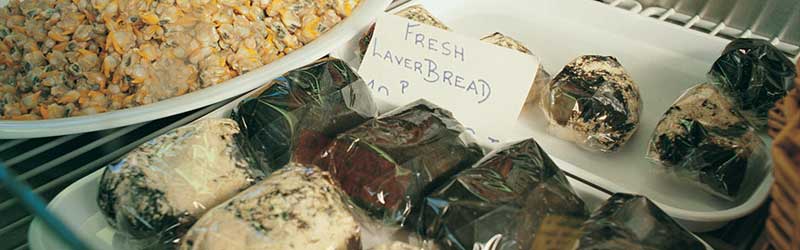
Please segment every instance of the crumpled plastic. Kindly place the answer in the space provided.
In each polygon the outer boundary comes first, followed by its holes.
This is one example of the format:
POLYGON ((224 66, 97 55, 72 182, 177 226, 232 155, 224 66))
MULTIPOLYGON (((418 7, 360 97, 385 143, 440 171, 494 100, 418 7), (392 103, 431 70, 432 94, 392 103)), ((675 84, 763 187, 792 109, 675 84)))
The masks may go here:
POLYGON ((755 190, 769 171, 765 145, 754 129, 738 111, 736 107, 714 85, 706 83, 697 85, 684 92, 666 112, 658 123, 649 143, 647 157, 651 160, 664 166, 664 170, 701 188, 724 199, 733 200, 745 199, 755 190))
POLYGON ((614 57, 589 55, 577 58, 564 67, 543 90, 540 105, 549 121, 548 132, 568 141, 572 141, 584 148, 592 151, 613 152, 622 147, 638 129, 642 104, 638 87, 619 62, 614 57))
POLYGON ((581 229, 581 236, 577 250, 607 250, 611 249, 652 250, 703 250, 708 248, 692 234, 676 222, 646 197, 636 195, 617 193, 610 197, 603 206, 593 212, 591 218, 584 223, 581 229))
POLYGON ((130 152, 119 161, 107 166, 100 180, 97 203, 110 225, 125 236, 126 245, 138 245, 143 248, 158 248, 167 247, 172 244, 201 216, 210 208, 224 201, 262 178, 265 173, 251 166, 238 149, 234 137, 240 132, 237 124, 231 119, 204 119, 170 131, 143 144, 130 152))
POLYGON ((503 250, 554 249, 568 249, 575 244, 581 224, 590 215, 584 203, 576 194, 563 173, 532 138, 500 147, 490 153, 471 168, 461 172, 425 198, 423 210, 417 223, 417 229, 422 235, 436 239, 443 249, 469 250, 476 246, 482 249, 503 250))
POLYGON ((267 178, 212 209, 196 222, 186 234, 179 249, 185 250, 266 249, 296 250, 307 249, 361 249, 360 228, 349 206, 349 202, 328 172, 322 171, 315 166, 290 163, 267 178))
MULTIPOLYGON (((535 56, 523 43, 503 34, 499 32, 496 32, 481 38, 481 41, 511 49, 533 56, 535 56)), ((544 70, 543 64, 539 64, 536 75, 528 93, 525 103, 533 103, 537 101, 546 85, 550 82, 551 78, 550 74, 544 70)))
POLYGON ((364 81, 341 60, 328 58, 291 71, 272 81, 272 85, 263 91, 241 102, 231 115, 242 127, 241 143, 244 152, 262 168, 272 171, 283 166, 290 161, 301 163, 310 163, 320 152, 328 142, 338 134, 374 117, 377 113, 377 108, 364 81))
MULTIPOLYGON (((421 5, 417 4, 408 7, 400 11, 394 15, 402 17, 421 23, 445 30, 450 30, 446 25, 435 17, 421 5)), ((355 52, 358 58, 363 58, 367 51, 369 43, 371 42, 375 26, 374 23, 363 36, 358 41, 359 50, 355 52)))
POLYGON ((783 98, 794 86, 793 79, 796 75, 795 66, 783 52, 773 46, 769 41, 761 39, 741 38, 733 41, 727 45, 722 54, 713 65, 708 75, 713 81, 733 102, 747 119, 759 129, 766 126, 769 111, 779 99, 783 98))
POLYGON ((356 204, 363 208, 372 216, 389 225, 402 225, 412 211, 429 189, 455 173, 468 167, 483 156, 483 151, 472 139, 459 122, 455 120, 450 112, 424 100, 418 100, 360 125, 336 137, 315 161, 315 164, 330 172, 356 204))

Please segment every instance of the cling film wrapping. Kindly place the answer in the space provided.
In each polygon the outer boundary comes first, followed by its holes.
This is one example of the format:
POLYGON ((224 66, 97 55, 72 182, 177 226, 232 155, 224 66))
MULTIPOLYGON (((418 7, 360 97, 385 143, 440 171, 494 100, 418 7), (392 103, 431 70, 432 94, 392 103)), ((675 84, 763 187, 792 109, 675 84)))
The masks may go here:
POLYGON ((529 139, 505 145, 491 152, 472 167, 459 173, 442 186, 425 197, 422 211, 416 223, 416 229, 423 235, 437 240, 443 249, 468 250, 478 246, 482 249, 501 250, 564 249, 573 246, 577 238, 577 232, 581 224, 588 216, 588 211, 583 202, 572 189, 563 173, 533 139, 529 139))
POLYGON ((664 114, 656 126, 649 143, 647 157, 654 162, 660 164, 665 171, 722 198, 730 200, 744 200, 752 194, 769 171, 767 160, 766 146, 753 127, 721 91, 712 84, 704 83, 695 86, 684 92, 664 114))
POLYGON ((729 97, 743 115, 758 129, 765 127, 768 119, 768 113, 775 103, 786 95, 794 87, 793 80, 797 73, 793 64, 784 53, 765 40, 759 39, 736 39, 727 45, 719 59, 713 65, 709 73, 712 82, 722 90, 725 95, 729 97))
POLYGON ((420 100, 364 123, 336 137, 314 162, 322 168, 330 172, 339 182, 347 194, 351 196, 354 202, 365 209, 373 216, 390 225, 404 224, 426 191, 448 176, 471 165, 483 155, 482 149, 474 143, 461 124, 454 120, 451 113, 424 100, 420 100))
POLYGON ((180 245, 180 250, 213 250, 270 249, 293 250, 315 249, 338 250, 361 250, 360 226, 349 208, 349 202, 329 174, 314 166, 291 163, 258 183, 210 210, 187 232, 180 245))
POLYGON ((169 246, 177 239, 206 211, 251 185, 263 176, 263 171, 251 166, 238 149, 234 137, 238 135, 239 129, 236 123, 229 119, 205 119, 173 130, 139 146, 120 160, 108 166, 101 177, 97 203, 110 224, 129 239, 130 244, 136 244, 142 247, 157 248, 169 246))
POLYGON ((272 81, 271 86, 240 103, 231 116, 242 126, 241 143, 246 154, 256 161, 257 165, 273 170, 281 167, 289 162, 310 163, 330 140, 338 134, 374 117, 377 113, 377 108, 364 81, 341 60, 328 58, 291 71, 272 81))

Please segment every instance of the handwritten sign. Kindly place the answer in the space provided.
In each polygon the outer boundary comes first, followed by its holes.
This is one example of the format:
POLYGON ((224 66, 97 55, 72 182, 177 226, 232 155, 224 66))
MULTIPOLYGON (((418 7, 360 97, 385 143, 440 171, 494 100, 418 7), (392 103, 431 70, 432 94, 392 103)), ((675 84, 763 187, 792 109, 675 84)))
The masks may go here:
POLYGON ((373 36, 360 68, 359 72, 373 92, 373 96, 390 104, 400 106, 423 98, 451 111, 480 142, 490 144, 516 139, 511 137, 509 126, 515 125, 536 73, 539 63, 536 57, 460 35, 393 15, 386 14, 378 18, 373 36))

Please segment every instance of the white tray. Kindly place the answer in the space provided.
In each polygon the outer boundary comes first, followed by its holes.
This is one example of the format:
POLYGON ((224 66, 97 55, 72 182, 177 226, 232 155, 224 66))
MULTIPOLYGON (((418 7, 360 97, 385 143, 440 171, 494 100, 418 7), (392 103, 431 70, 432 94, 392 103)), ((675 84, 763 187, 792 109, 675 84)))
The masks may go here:
MULTIPOLYGON (((457 5, 448 1, 418 0, 399 6, 396 11, 414 4, 421 4, 455 32, 477 38, 496 32, 501 32, 521 41, 540 58, 546 70, 555 76, 568 62, 581 55, 588 54, 612 55, 619 60, 639 85, 644 104, 639 129, 633 137, 618 153, 592 153, 546 133, 546 120, 536 105, 525 108, 534 111, 522 114, 516 134, 535 138, 553 158, 563 159, 564 163, 559 165, 563 170, 612 192, 625 192, 642 194, 657 202, 661 208, 692 231, 701 232, 714 230, 757 209, 765 200, 773 180, 771 172, 763 181, 755 192, 744 202, 736 203, 721 199, 670 178, 664 178, 645 157, 646 146, 659 118, 683 91, 696 84, 706 81, 705 75, 729 41, 724 39, 669 24, 597 2, 584 0, 543 0, 529 1, 497 0, 491 1, 469 0, 457 5)), ((355 40, 331 54, 343 58, 356 68, 359 63, 354 60, 355 40)), ((483 114, 490 120, 492 114, 483 114)), ((374 95, 379 102, 382 96, 374 95)))
MULTIPOLYGON (((180 96, 167 99, 156 103, 94 115, 59 119, 31 121, 18 121, 0 120, 0 139, 31 138, 80 133, 101 130, 135 124, 173 115, 196 109, 234 97, 254 89, 290 70, 303 66, 327 54, 352 38, 361 34, 374 19, 376 15, 384 10, 389 4, 391 0, 362 0, 358 7, 351 16, 347 18, 311 43, 292 53, 274 62, 220 84, 196 91, 180 96)), ((7 1, 3 0, 0 4, 4 5, 7 1)))
MULTIPOLYGON (((107 224, 105 217, 100 211, 96 201, 100 179, 102 175, 103 168, 72 184, 57 195, 47 207, 64 221, 66 225, 92 248, 108 250, 115 249, 126 249, 124 240, 120 239, 115 230, 107 224)), ((67 249, 46 227, 37 217, 31 224, 28 234, 28 241, 32 250, 67 249)), ((586 203, 591 210, 598 208, 610 195, 585 184, 568 177, 570 182, 578 194, 586 203)), ((566 163, 556 160, 556 164, 561 165, 566 163)), ((220 112, 213 116, 222 114, 228 112, 220 112)), ((227 111, 232 107, 222 108, 227 111)), ((713 249, 704 242, 708 249, 713 249)))

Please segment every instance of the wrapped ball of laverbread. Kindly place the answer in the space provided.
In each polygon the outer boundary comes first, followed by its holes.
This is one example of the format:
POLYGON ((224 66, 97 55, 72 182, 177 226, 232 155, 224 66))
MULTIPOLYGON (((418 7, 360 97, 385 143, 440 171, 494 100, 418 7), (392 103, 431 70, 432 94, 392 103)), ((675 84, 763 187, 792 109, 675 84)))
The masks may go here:
MULTIPOLYGON (((535 56, 523 43, 503 34, 499 32, 496 32, 480 39, 482 41, 521 52, 533 56, 535 56)), ((550 74, 544 70, 542 64, 539 64, 535 78, 529 90, 525 103, 533 103, 538 99, 542 90, 550 80, 551 78, 550 74)))
POLYGON ((361 250, 360 229, 355 217, 347 204, 346 198, 327 172, 321 171, 317 167, 292 163, 275 172, 269 177, 209 211, 188 232, 182 241, 181 250, 209 250, 270 249, 292 250, 311 249, 342 250, 361 250))
POLYGON ((638 87, 616 58, 609 56, 588 55, 579 57, 565 66, 543 90, 540 104, 549 122, 548 132, 566 140, 574 142, 586 149, 595 151, 610 152, 616 151, 628 141, 638 128, 642 103, 638 87))
POLYGON ((793 80, 797 74, 795 67, 785 54, 766 40, 760 39, 742 39, 734 40, 726 46, 722 54, 713 65, 709 73, 710 78, 714 80, 712 84, 716 85, 732 102, 747 120, 758 129, 765 127, 767 123, 769 110, 794 87, 793 80))
POLYGON ((238 149, 234 139, 239 134, 239 128, 232 119, 205 119, 173 130, 141 145, 127 154, 122 160, 107 167, 100 180, 97 202, 110 224, 119 231, 136 239, 149 239, 151 245, 158 241, 167 242, 179 237, 206 211, 248 187, 263 176, 263 172, 250 166, 238 149))
POLYGON ((658 123, 649 143, 647 157, 653 161, 662 165, 666 171, 723 198, 731 200, 747 197, 752 193, 767 173, 769 168, 766 163, 766 146, 749 122, 738 111, 734 104, 727 99, 718 88, 711 84, 705 83, 693 87, 684 92, 666 112, 658 123))

